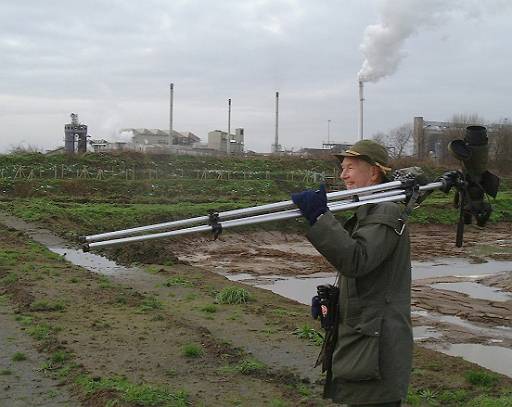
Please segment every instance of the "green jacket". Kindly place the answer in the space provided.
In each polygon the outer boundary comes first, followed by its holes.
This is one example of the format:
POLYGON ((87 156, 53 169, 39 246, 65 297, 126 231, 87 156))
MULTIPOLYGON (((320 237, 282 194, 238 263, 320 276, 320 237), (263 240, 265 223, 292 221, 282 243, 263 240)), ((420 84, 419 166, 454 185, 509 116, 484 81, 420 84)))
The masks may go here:
POLYGON ((340 279, 340 293, 338 313, 337 336, 332 355, 332 367, 325 386, 325 396, 337 402, 352 404, 365 404, 391 402, 406 398, 412 364, 413 337, 410 312, 411 278, 410 245, 407 227, 402 230, 402 225, 399 221, 402 211, 398 204, 388 203, 370 204, 359 207, 355 215, 342 226, 330 212, 323 214, 310 229, 307 237, 316 248, 338 271, 340 279))

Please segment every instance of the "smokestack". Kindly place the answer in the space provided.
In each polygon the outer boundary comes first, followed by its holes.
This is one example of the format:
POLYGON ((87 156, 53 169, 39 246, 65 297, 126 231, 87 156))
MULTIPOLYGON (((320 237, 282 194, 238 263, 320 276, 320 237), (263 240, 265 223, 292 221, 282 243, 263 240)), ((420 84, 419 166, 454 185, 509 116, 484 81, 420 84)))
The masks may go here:
POLYGON ((275 153, 279 152, 280 148, 279 147, 279 140, 278 136, 279 128, 279 92, 276 92, 275 97, 275 140, 273 148, 273 152, 275 153))
POLYGON ((173 140, 173 107, 174 89, 174 85, 172 82, 170 85, 170 108, 169 127, 169 149, 172 144, 173 140))
POLYGON ((363 81, 359 81, 359 139, 363 141, 363 112, 364 92, 363 81))
POLYGON ((228 121, 227 140, 227 145, 226 149, 228 156, 230 153, 230 144, 231 140, 230 131, 231 113, 231 99, 228 99, 228 121))

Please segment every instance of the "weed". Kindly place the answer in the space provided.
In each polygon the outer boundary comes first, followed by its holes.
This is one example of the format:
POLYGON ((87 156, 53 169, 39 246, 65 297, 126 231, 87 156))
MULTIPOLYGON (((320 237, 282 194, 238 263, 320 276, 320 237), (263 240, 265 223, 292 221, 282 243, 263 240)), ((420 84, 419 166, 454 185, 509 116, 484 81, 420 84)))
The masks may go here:
POLYGON ((247 303, 250 299, 250 295, 248 291, 244 288, 232 286, 224 288, 220 293, 217 294, 216 298, 216 302, 223 304, 242 304, 247 303))
POLYGON ((41 340, 40 341, 48 339, 52 331, 51 327, 45 324, 39 324, 29 328, 27 332, 33 337, 37 340, 41 340))
POLYGON ((168 377, 172 378, 177 376, 178 375, 177 370, 173 368, 170 368, 165 370, 165 375, 168 377))
POLYGON ((74 277, 70 279, 70 282, 73 283, 78 283, 80 280, 78 278, 74 277))
POLYGON ((285 309, 279 308, 275 308, 271 310, 271 313, 278 317, 293 316, 297 316, 297 313, 285 309))
POLYGON ((308 340, 318 346, 321 346, 323 343, 323 337, 320 332, 319 332, 313 328, 309 327, 310 326, 306 324, 300 328, 294 329, 293 334, 298 336, 299 338, 308 340))
POLYGON ((4 376, 11 375, 12 373, 12 371, 8 369, 1 369, 0 372, 0 376, 4 376))
POLYGON ((63 351, 57 351, 53 353, 50 360, 52 364, 61 364, 65 362, 65 361, 69 359, 69 355, 67 352, 63 351))
POLYGON ((12 361, 16 361, 15 362, 19 361, 23 361, 27 359, 26 355, 24 353, 20 352, 15 352, 13 356, 12 357, 12 361))
POLYGON ((490 396, 484 395, 480 395, 467 404, 468 407, 508 407, 512 406, 512 396, 508 395, 503 396, 496 398, 490 396))
POLYGON ((420 398, 430 403, 434 402, 438 394, 436 393, 438 392, 428 389, 422 389, 424 390, 420 390, 419 393, 420 398))
POLYGON ((421 397, 414 390, 410 389, 409 389, 406 400, 407 404, 411 406, 417 406, 421 405, 422 401, 421 397))
POLYGON ((187 357, 192 358, 197 358, 203 355, 203 351, 200 345, 195 344, 193 343, 189 343, 191 344, 187 344, 182 347, 182 354, 187 357))
POLYGON ((467 381, 472 384, 478 386, 486 387, 490 387, 494 385, 499 381, 499 377, 496 374, 487 372, 482 370, 474 370, 465 372, 464 376, 467 381))
POLYGON ((14 319, 22 325, 25 326, 31 325, 33 321, 33 318, 29 316, 23 315, 17 315, 14 319))
POLYGON ((168 287, 175 286, 192 287, 193 283, 190 281, 182 277, 178 276, 167 279, 167 281, 163 284, 168 287))
MULTIPOLYGON (((117 392, 119 397, 122 401, 141 406, 154 406, 163 405, 175 407, 184 407, 188 405, 188 395, 183 391, 173 393, 164 388, 145 384, 135 384, 131 383, 125 378, 103 378, 96 380, 87 376, 79 376, 76 381, 79 386, 88 394, 93 394, 100 391, 107 391, 117 392)), ((115 400, 110 400, 109 405, 114 407, 115 400)))
POLYGON ((6 304, 7 300, 7 296, 5 295, 0 295, 0 305, 2 305, 6 304))
POLYGON ((449 390, 443 391, 443 392, 439 394, 438 398, 441 403, 441 404, 449 402, 452 403, 460 403, 464 401, 465 401, 468 396, 467 392, 463 389, 458 389, 453 391, 449 390))
POLYGON ((193 300, 197 299, 198 295, 195 293, 190 293, 186 295, 185 300, 189 301, 193 301, 193 300))
POLYGON ((280 399, 272 399, 270 402, 270 406, 273 407, 286 407, 288 404, 284 401, 280 399))
POLYGON ((139 312, 144 312, 162 308, 163 306, 162 302, 155 297, 146 297, 142 302, 142 303, 139 307, 139 312))
POLYGON ((213 304, 208 304, 201 308, 201 311, 208 313, 213 313, 217 312, 217 307, 213 304))
POLYGON ((238 370, 244 375, 248 375, 261 371, 265 369, 265 365, 262 363, 254 359, 245 359, 240 362, 238 366, 238 370))
POLYGON ((0 283, 3 285, 8 285, 16 283, 18 280, 19 279, 16 273, 11 273, 13 272, 9 273, 4 277, 0 279, 0 283))
POLYGON ((299 395, 300 395, 303 397, 309 397, 312 395, 312 391, 310 387, 309 387, 304 384, 298 384, 296 388, 299 395))
POLYGON ((126 296, 122 295, 120 295, 116 297, 115 301, 117 304, 121 304, 123 305, 127 304, 127 300, 126 296))
POLYGON ((30 310, 33 311, 39 311, 46 312, 63 311, 65 307, 63 303, 61 301, 51 302, 44 300, 34 301, 30 306, 30 310))

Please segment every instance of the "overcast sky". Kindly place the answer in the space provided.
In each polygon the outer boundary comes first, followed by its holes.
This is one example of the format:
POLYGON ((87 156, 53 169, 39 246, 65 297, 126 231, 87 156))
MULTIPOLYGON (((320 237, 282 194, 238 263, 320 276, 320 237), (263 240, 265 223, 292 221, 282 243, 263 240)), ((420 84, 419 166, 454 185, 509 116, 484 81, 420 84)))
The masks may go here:
POLYGON ((393 50, 401 55, 385 77, 365 84, 365 137, 411 122, 414 116, 424 116, 426 120, 445 120, 457 113, 476 113, 491 122, 511 116, 512 73, 512 2, 504 0, 317 0, 109 0, 64 1, 60 0, 0 0, 0 153, 22 144, 45 149, 63 145, 63 128, 71 112, 78 113, 81 122, 88 124, 91 137, 113 140, 121 128, 169 128, 169 83, 175 83, 174 130, 191 131, 206 141, 208 130, 227 130, 227 99, 232 98, 232 128, 245 127, 246 148, 259 152, 269 151, 274 138, 274 91, 280 91, 280 143, 286 148, 319 147, 326 140, 329 119, 331 141, 350 142, 358 138, 358 74, 367 55, 361 45, 368 34, 379 35, 380 30, 366 31, 370 25, 391 29, 389 38, 381 38, 384 47, 395 41, 393 50))

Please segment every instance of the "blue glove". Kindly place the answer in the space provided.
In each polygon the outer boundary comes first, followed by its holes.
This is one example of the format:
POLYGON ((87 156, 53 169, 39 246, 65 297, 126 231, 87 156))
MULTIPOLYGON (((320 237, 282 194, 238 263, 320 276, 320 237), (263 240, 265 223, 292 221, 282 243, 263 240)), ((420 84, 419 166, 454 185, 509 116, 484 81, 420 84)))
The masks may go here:
POLYGON ((310 225, 314 224, 319 216, 324 213, 328 210, 327 205, 327 198, 325 189, 325 185, 321 184, 319 191, 307 190, 299 193, 295 193, 291 195, 291 199, 299 208, 303 216, 309 221, 310 225))

